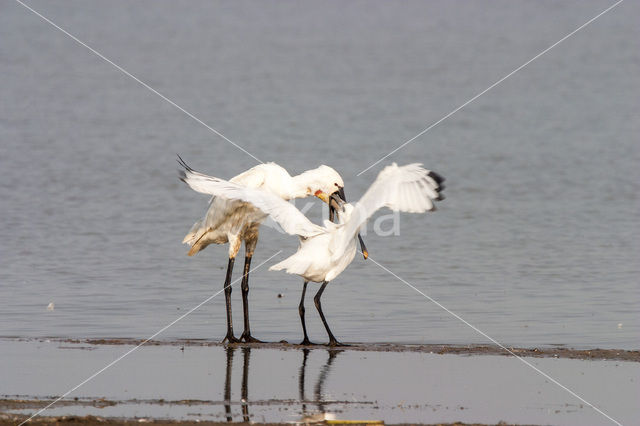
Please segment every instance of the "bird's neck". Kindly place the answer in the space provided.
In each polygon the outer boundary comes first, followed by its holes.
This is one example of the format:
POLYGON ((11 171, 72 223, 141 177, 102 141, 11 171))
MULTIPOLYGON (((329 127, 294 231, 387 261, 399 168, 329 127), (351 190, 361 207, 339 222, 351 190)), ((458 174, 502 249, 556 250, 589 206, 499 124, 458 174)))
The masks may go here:
POLYGON ((313 169, 292 177, 291 180, 290 195, 289 199, 299 198, 303 198, 308 196, 313 195, 312 188, 316 187, 317 178, 313 172, 313 169))

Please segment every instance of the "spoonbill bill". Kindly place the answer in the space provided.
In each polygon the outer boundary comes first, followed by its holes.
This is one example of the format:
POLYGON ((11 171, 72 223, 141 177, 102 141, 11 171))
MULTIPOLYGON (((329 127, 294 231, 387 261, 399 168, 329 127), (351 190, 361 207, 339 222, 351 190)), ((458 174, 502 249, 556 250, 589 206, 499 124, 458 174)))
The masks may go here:
POLYGON ((444 198, 440 193, 444 188, 444 178, 432 171, 424 169, 421 164, 413 164, 398 166, 394 163, 382 170, 376 179, 359 201, 354 204, 350 204, 341 199, 338 192, 331 194, 328 202, 336 211, 338 218, 338 224, 326 220, 323 227, 313 223, 291 204, 274 194, 198 173, 186 167, 180 178, 195 191, 230 200, 235 200, 249 203, 264 213, 270 215, 288 234, 300 236, 300 245, 298 251, 286 259, 270 267, 270 270, 284 270, 289 273, 302 276, 304 281, 299 310, 305 339, 300 344, 311 344, 307 335, 304 316, 304 299, 308 281, 322 283, 313 300, 330 339, 329 345, 334 346, 342 345, 335 337, 331 331, 322 310, 321 297, 328 283, 337 277, 352 261, 356 253, 356 243, 361 228, 378 209, 386 207, 394 211, 414 213, 422 213, 435 210, 434 201, 439 201, 444 198))
MULTIPOLYGON (((229 244, 227 273, 224 284, 227 322, 227 332, 223 342, 236 343, 241 341, 250 342, 259 342, 250 332, 248 297, 250 264, 258 240, 259 228, 267 215, 250 204, 241 200, 212 195, 208 209, 203 218, 197 221, 182 241, 192 247, 187 254, 192 256, 203 250, 210 244, 229 244), (235 258, 244 240, 245 246, 245 254, 244 273, 241 284, 244 321, 244 330, 239 339, 234 336, 233 328, 231 298, 232 289, 230 285, 235 258)), ((323 165, 292 177, 284 168, 274 163, 264 163, 256 166, 230 179, 230 184, 262 193, 269 194, 286 204, 286 200, 314 195, 328 204, 333 194, 340 195, 344 199, 343 181, 339 173, 329 166, 323 165)), ((206 179, 207 176, 194 171, 178 155, 178 162, 193 179, 206 179)), ((335 214, 330 205, 330 215, 335 214)))

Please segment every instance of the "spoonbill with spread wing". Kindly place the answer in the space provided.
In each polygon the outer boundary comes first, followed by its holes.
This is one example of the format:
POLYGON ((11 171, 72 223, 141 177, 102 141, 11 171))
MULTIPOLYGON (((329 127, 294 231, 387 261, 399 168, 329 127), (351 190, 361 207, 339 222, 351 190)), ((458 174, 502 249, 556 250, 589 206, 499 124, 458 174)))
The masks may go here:
POLYGON ((303 344, 311 344, 307 335, 304 314, 304 298, 308 281, 322 283, 313 300, 328 334, 331 346, 341 345, 333 335, 323 313, 321 305, 321 297, 328 283, 344 271, 354 258, 360 229, 377 210, 383 207, 387 207, 394 211, 421 213, 435 209, 434 202, 444 199, 440 193, 444 188, 444 179, 436 173, 425 169, 419 164, 411 164, 399 167, 395 163, 381 170, 377 178, 360 200, 354 204, 347 203, 334 192, 328 201, 331 207, 337 210, 338 225, 326 220, 323 227, 312 223, 294 206, 276 195, 198 173, 185 166, 186 170, 181 172, 181 179, 197 192, 208 194, 229 200, 237 200, 249 203, 264 213, 270 215, 287 233, 300 236, 300 247, 296 253, 279 263, 270 267, 270 270, 285 270, 289 273, 304 277, 304 284, 299 309, 304 335, 303 344))
MULTIPOLYGON (((258 239, 260 225, 267 215, 250 204, 239 199, 234 199, 209 192, 212 197, 207 211, 203 218, 197 221, 182 242, 192 246, 187 255, 192 256, 203 250, 210 244, 229 244, 227 273, 224 285, 227 322, 227 332, 223 341, 234 343, 242 341, 249 342, 260 342, 251 335, 250 329, 248 301, 250 264, 258 239), (239 340, 233 334, 231 298, 231 277, 235 258, 244 240, 245 246, 245 256, 244 273, 241 284, 244 321, 244 330, 239 340)), ((343 179, 333 168, 323 165, 293 177, 282 167, 274 163, 264 163, 256 166, 230 179, 229 184, 260 193, 268 194, 288 205, 285 200, 313 195, 328 203, 332 195, 340 195, 344 200, 343 179)), ((178 155, 178 161, 190 178, 197 180, 205 180, 210 177, 194 172, 178 155)), ((333 216, 333 207, 329 206, 330 215, 333 216)), ((366 252, 363 241, 362 252, 366 252)))

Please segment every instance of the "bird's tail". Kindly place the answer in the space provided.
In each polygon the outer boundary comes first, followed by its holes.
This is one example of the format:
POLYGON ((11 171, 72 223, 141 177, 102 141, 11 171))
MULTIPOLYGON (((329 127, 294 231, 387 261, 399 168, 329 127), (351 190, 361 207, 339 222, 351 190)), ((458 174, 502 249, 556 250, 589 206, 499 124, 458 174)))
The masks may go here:
POLYGON ((197 221, 196 221, 187 234, 184 238, 182 243, 187 244, 191 246, 195 243, 200 236, 201 232, 199 232, 202 224, 202 219, 201 219, 197 221))
POLYGON ((269 270, 273 271, 284 270, 290 274, 296 274, 301 275, 305 274, 310 266, 311 262, 310 260, 300 256, 299 257, 297 253, 284 260, 270 267, 269 270))
POLYGON ((183 244, 187 244, 192 247, 188 253, 189 257, 194 255, 202 249, 201 244, 198 244, 204 235, 205 231, 202 227, 202 220, 197 220, 194 224, 183 240, 183 244))

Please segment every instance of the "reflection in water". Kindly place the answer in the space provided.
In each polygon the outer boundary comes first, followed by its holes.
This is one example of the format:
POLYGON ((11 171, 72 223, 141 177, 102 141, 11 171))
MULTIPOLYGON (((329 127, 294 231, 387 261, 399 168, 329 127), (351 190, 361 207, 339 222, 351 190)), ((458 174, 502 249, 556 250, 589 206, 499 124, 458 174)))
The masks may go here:
POLYGON ((307 413, 307 402, 305 395, 305 382, 307 361, 310 350, 306 348, 302 350, 303 352, 303 359, 299 374, 299 399, 302 409, 301 416, 302 414, 301 422, 315 422, 322 421, 326 419, 333 418, 332 414, 326 412, 323 388, 324 384, 329 373, 333 362, 338 354, 341 350, 332 349, 328 350, 329 357, 321 369, 314 388, 314 399, 318 409, 307 413))
MULTIPOLYGON (((232 422, 233 418, 231 408, 231 384, 234 354, 236 349, 235 347, 226 347, 226 375, 224 389, 224 403, 226 418, 227 422, 232 422)), ((250 348, 246 348, 242 348, 243 360, 243 370, 241 390, 241 403, 243 422, 249 422, 248 386, 248 378, 250 358, 250 348)))
MULTIPOLYGON (((332 349, 328 350, 328 357, 325 363, 322 367, 314 387, 314 401, 308 401, 305 396, 307 363, 311 350, 305 347, 302 351, 303 355, 299 375, 298 385, 299 389, 299 401, 302 409, 301 413, 303 422, 314 421, 320 421, 332 417, 331 414, 326 412, 323 388, 337 354, 343 351, 332 349), (307 406, 310 402, 317 406, 317 410, 310 410, 308 413, 307 406)), ((242 371, 241 396, 242 422, 250 422, 248 390, 248 375, 249 375, 251 347, 244 347, 241 349, 243 366, 242 371)), ((237 348, 229 345, 226 349, 226 374, 224 388, 224 401, 225 413, 227 422, 233 422, 231 394, 231 386, 234 354, 237 348)))
POLYGON ((227 422, 232 422, 231 405, 231 377, 232 371, 233 357, 235 349, 234 347, 226 347, 226 375, 224 391, 225 410, 227 422))
POLYGON ((328 350, 329 356, 325 364, 321 369, 320 374, 316 383, 315 388, 314 396, 318 406, 318 409, 322 415, 323 418, 326 418, 326 414, 324 396, 323 392, 322 392, 324 384, 331 368, 331 366, 337 355, 341 351, 337 350, 328 350))
POLYGON ((299 375, 299 399, 302 404, 302 412, 304 416, 306 413, 306 409, 305 386, 305 377, 307 360, 311 349, 305 348, 301 351, 303 351, 303 359, 302 364, 300 368, 299 375))
POLYGON ((245 422, 249 422, 248 399, 248 377, 249 367, 250 351, 251 349, 247 347, 242 349, 243 355, 243 371, 241 393, 243 420, 245 422))

